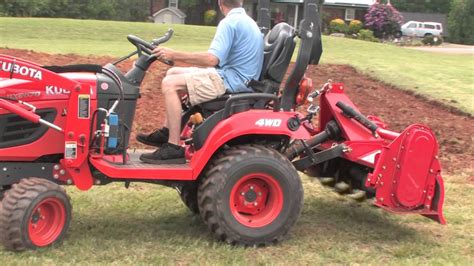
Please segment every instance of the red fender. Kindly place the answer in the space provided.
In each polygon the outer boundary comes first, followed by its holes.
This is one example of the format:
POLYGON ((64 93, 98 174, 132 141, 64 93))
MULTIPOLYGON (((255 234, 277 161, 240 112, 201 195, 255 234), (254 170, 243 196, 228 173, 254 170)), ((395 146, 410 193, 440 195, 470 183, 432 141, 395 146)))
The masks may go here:
POLYGON ((205 143, 201 149, 195 153, 191 160, 191 166, 193 169, 193 176, 197 178, 211 157, 221 146, 235 138, 246 135, 282 135, 290 137, 292 139, 309 139, 311 136, 307 129, 301 126, 294 131, 289 129, 288 125, 288 121, 297 116, 302 117, 298 112, 274 112, 270 110, 250 110, 250 111, 239 113, 217 124, 217 125, 208 137, 205 143))

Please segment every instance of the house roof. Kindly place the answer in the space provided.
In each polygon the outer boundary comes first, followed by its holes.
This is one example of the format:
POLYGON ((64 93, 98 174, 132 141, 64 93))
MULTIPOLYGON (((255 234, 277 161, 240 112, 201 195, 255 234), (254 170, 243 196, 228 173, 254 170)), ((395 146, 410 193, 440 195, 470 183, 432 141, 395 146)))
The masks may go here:
POLYGON ((186 16, 186 14, 182 11, 174 7, 166 7, 168 8, 164 8, 158 11, 154 14, 153 13, 152 17, 155 17, 159 15, 164 12, 169 11, 170 11, 180 18, 185 18, 186 16))
POLYGON ((373 0, 325 0, 324 3, 324 5, 340 6, 345 6, 364 7, 368 7, 372 5, 377 1, 373 0))

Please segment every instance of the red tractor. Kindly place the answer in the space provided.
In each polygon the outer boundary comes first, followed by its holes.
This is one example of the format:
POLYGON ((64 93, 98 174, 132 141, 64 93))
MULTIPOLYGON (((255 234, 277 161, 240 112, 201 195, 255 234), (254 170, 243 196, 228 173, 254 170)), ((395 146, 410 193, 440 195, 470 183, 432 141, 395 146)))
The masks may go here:
POLYGON ((269 0, 260 3, 260 24, 265 35, 265 60, 261 78, 249 84, 256 92, 224 96, 198 106, 189 106, 183 97, 182 144, 186 149, 187 163, 183 165, 153 165, 140 162, 137 154, 128 152, 128 143, 141 83, 150 65, 156 61, 150 50, 171 38, 172 31, 150 43, 134 36, 128 36, 128 40, 137 47, 137 51, 113 64, 104 66, 90 65, 42 66, 17 58, 0 54, 0 239, 7 249, 15 251, 45 247, 60 242, 66 235, 71 219, 71 204, 62 185, 73 185, 84 192, 95 185, 123 182, 127 188, 131 182, 143 182, 163 185, 177 189, 182 199, 192 212, 198 213, 214 235, 227 243, 252 246, 266 245, 280 241, 295 224, 303 206, 303 189, 298 170, 319 178, 323 184, 334 186, 336 191, 357 199, 373 198, 376 206, 392 212, 420 214, 444 224, 442 210, 444 191, 435 136, 427 126, 411 125, 401 133, 393 132, 376 116, 363 116, 345 94, 343 85, 329 82, 320 90, 313 90, 311 79, 304 76, 308 64, 317 64, 322 53, 318 5, 316 0, 305 0, 304 19, 297 30, 282 22, 269 31, 269 0), (124 74, 114 65, 137 53, 135 65, 124 74), (300 46, 294 67, 285 83, 281 85, 296 46, 296 39, 300 38, 300 46), (307 99, 315 100, 304 115, 294 110, 305 103, 307 99))

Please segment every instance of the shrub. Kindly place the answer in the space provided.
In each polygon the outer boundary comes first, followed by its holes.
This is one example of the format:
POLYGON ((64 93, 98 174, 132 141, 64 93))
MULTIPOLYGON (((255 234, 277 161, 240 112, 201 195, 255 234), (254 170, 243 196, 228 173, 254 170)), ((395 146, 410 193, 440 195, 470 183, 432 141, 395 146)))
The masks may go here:
POLYGON ((217 13, 216 11, 211 9, 212 10, 207 10, 204 14, 204 23, 207 25, 212 25, 216 19, 217 13))
POLYGON ((449 12, 448 19, 449 38, 450 42, 474 45, 474 16, 471 14, 474 14, 474 1, 470 0, 452 0, 451 5, 451 11, 449 12))
POLYGON ((379 42, 379 38, 378 40, 374 35, 373 31, 365 29, 363 29, 359 31, 358 35, 358 39, 361 40, 375 42, 379 42))
POLYGON ((341 19, 334 19, 330 21, 329 27, 330 33, 344 33, 344 34, 348 32, 348 25, 341 19))
POLYGON ((401 15, 394 7, 390 5, 380 4, 373 4, 369 9, 365 16, 365 27, 373 31, 375 36, 380 37, 393 36, 400 31, 401 26, 403 19, 401 15))
POLYGON ((362 29, 363 25, 361 21, 357 20, 353 20, 349 23, 348 30, 350 34, 357 34, 362 29))
POLYGON ((424 37, 421 42, 425 45, 437 46, 443 43, 443 39, 439 36, 428 35, 424 37))

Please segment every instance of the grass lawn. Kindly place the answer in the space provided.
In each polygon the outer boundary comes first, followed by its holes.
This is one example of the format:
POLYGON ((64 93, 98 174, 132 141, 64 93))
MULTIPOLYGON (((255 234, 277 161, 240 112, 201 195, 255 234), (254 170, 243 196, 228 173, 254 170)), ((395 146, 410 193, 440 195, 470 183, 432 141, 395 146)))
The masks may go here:
POLYGON ((221 265, 236 264, 245 265, 272 264, 293 265, 297 264, 358 263, 379 265, 384 263, 405 265, 436 264, 472 265, 474 261, 473 231, 472 222, 474 218, 474 186, 465 184, 463 180, 450 177, 446 188, 449 201, 445 211, 448 221, 448 226, 442 226, 422 217, 394 215, 364 204, 355 203, 332 192, 304 177, 305 203, 302 215, 287 240, 278 245, 265 248, 249 248, 233 247, 214 240, 202 222, 188 211, 180 201, 176 192, 171 189, 151 185, 133 184, 129 190, 117 185, 96 188, 86 193, 70 188, 74 210, 70 233, 62 246, 34 252, 12 253, 0 250, 0 261, 9 264, 119 264, 216 264, 221 265))
MULTIPOLYGON (((265 248, 249 248, 233 247, 214 240, 199 218, 193 215, 184 207, 175 191, 164 187, 142 184, 133 184, 128 191, 116 184, 103 187, 97 187, 85 193, 72 188, 68 189, 74 207, 71 228, 65 243, 61 246, 35 252, 13 253, 0 249, 0 264, 24 265, 37 264, 197 264, 350 264, 437 264, 474 265, 474 184, 466 181, 468 176, 444 176, 447 200, 445 210, 448 226, 442 226, 420 216, 411 215, 403 216, 391 214, 364 204, 355 203, 332 192, 304 176, 305 204, 302 215, 287 240, 278 245, 265 248)), ((351 64, 364 73, 406 89, 410 89, 447 103, 474 114, 474 58, 465 56, 433 54, 385 45, 337 38, 325 37, 323 63, 351 64)), ((0 18, 0 47, 29 49, 51 53, 70 53, 121 56, 133 49, 125 38, 128 33, 148 39, 159 36, 166 31, 167 26, 142 23, 87 21, 59 19, 34 19, 0 18)), ((202 50, 207 48, 215 30, 211 27, 183 26, 175 25, 175 38, 168 45, 177 49, 202 50)))
MULTIPOLYGON (((373 77, 401 88, 413 91, 470 113, 474 115, 474 56, 452 55, 435 54, 387 45, 325 36, 323 39, 324 51, 322 62, 327 63, 350 64, 360 71, 373 77)), ((62 19, 46 19, 0 18, 0 47, 20 48, 53 53, 67 53, 121 56, 133 49, 125 38, 130 33, 146 39, 161 36, 169 26, 145 23, 118 22, 62 19)), ((215 27, 173 25, 175 32, 174 38, 167 44, 173 48, 193 51, 200 50, 206 50, 215 31, 215 27)))

